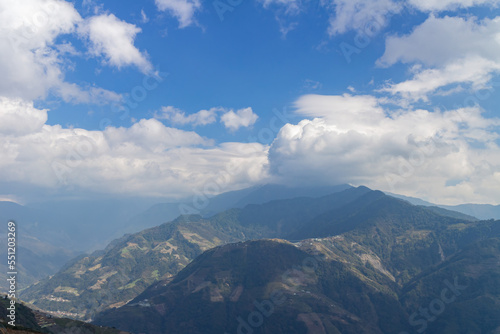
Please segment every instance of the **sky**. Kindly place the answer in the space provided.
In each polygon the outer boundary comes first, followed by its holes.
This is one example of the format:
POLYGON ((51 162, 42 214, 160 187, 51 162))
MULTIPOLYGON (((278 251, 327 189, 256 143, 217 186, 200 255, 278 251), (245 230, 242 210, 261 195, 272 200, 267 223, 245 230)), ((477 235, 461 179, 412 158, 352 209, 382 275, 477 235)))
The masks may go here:
POLYGON ((439 204, 481 203, 500 204, 500 0, 208 0, 80 1, 46 0, 0 0, 0 199, 22 203, 65 198, 80 199, 134 197, 149 197, 170 200, 215 194, 265 183, 296 185, 352 184, 417 197, 439 204))

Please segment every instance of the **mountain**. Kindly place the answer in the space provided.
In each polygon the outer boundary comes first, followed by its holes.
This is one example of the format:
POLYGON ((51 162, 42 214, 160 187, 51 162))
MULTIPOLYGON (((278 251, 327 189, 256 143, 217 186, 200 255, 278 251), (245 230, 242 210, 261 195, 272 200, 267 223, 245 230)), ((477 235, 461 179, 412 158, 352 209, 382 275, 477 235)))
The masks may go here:
POLYGON ((249 205, 243 209, 231 209, 205 220, 199 215, 182 216, 173 222, 120 238, 112 242, 105 250, 95 252, 89 256, 82 256, 69 263, 59 272, 22 292, 22 298, 47 311, 56 314, 61 311, 66 316, 88 320, 97 312, 108 308, 122 305, 138 295, 148 286, 161 278, 173 276, 193 259, 207 249, 224 243, 269 237, 279 237, 290 233, 294 226, 308 220, 332 207, 346 203, 370 190, 364 187, 354 188, 348 187, 346 190, 319 198, 299 198, 287 200, 278 200, 263 204, 249 205), (285 228, 280 227, 283 221, 289 222, 285 228))
POLYGON ((430 207, 425 207, 429 210, 441 215, 464 220, 474 221, 481 220, 473 216, 469 215, 468 215, 464 213, 436 206, 428 206, 430 207))
POLYGON ((42 309, 53 314, 63 314, 70 317, 87 320, 92 318, 94 313, 110 307, 120 306, 136 296, 152 283, 158 280, 171 277, 204 251, 221 244, 259 237, 255 232, 234 223, 234 214, 229 211, 206 220, 199 215, 183 216, 172 222, 131 235, 127 235, 113 242, 103 251, 97 251, 87 256, 81 256, 68 263, 63 269, 53 276, 38 283, 23 291, 21 297, 25 300, 42 309))
MULTIPOLYGON (((17 270, 19 274, 19 278, 17 282, 17 288, 21 290, 42 279, 57 272, 67 261, 75 257, 78 253, 62 248, 53 246, 49 243, 45 243, 32 236, 26 235, 21 232, 18 240, 16 249, 18 261, 17 270)), ((8 271, 7 261, 0 262, 0 290, 4 292, 8 291, 8 284, 6 280, 8 271)), ((8 248, 7 241, 7 233, 0 234, 0 257, 7 259, 7 252, 8 248)))
MULTIPOLYGON (((97 316, 94 323, 104 325, 111 325, 136 333, 391 333, 423 331, 427 333, 494 333, 500 329, 499 307, 500 289, 500 221, 470 221, 442 215, 426 208, 393 198, 377 191, 368 191, 348 203, 321 214, 291 234, 295 238, 304 237, 306 232, 312 238, 293 243, 282 240, 262 240, 221 246, 203 253, 173 278, 161 281, 151 286, 128 304, 116 309, 110 309, 97 316)), ((267 222, 263 226, 276 226, 267 222)))
POLYGON ((500 205, 495 205, 497 206, 486 204, 463 204, 461 205, 451 206, 447 206, 441 205, 440 207, 451 210, 456 211, 482 219, 484 220, 489 219, 500 219, 500 205))
MULTIPOLYGON (((283 185, 271 184, 266 184, 235 191, 226 192, 212 197, 201 195, 195 196, 188 201, 182 201, 178 203, 158 203, 146 210, 129 219, 124 228, 120 232, 133 233, 170 221, 183 214, 199 214, 205 217, 209 217, 226 210, 234 208, 243 208, 251 204, 261 204, 272 201, 289 199, 301 197, 317 198, 336 193, 352 188, 348 185, 305 187, 291 187, 283 185)), ((121 236, 115 234, 115 238, 121 236)))
MULTIPOLYGON (((449 216, 447 210, 440 214, 422 207, 418 207, 364 187, 357 187, 318 198, 306 197, 272 201, 267 203, 247 205, 244 209, 231 209, 206 219, 198 215, 182 216, 172 222, 115 240, 104 250, 76 259, 52 277, 22 292, 22 298, 47 311, 54 312, 63 312, 67 315, 81 319, 92 319, 96 312, 123 305, 141 293, 151 284, 162 279, 170 279, 205 250, 227 243, 264 238, 283 238, 294 241, 319 237, 327 237, 357 230, 363 231, 365 239, 355 240, 359 244, 379 242, 373 249, 381 259, 392 259, 385 246, 396 247, 397 252, 392 256, 397 262, 388 264, 395 269, 394 276, 404 283, 428 265, 439 262, 441 258, 440 247, 448 254, 455 251, 456 247, 449 250, 447 242, 438 240, 432 231, 440 226, 474 226, 478 223, 449 216), (405 260, 397 247, 402 244, 408 248, 409 260, 405 260), (383 231, 376 240, 367 238, 366 233, 372 233, 383 231), (378 230, 368 232, 363 226, 376 226, 378 230), (396 221, 401 222, 397 229, 390 225, 396 221), (415 246, 405 240, 416 238, 415 246)), ((345 255, 352 251, 346 246, 345 255)))
POLYGON ((442 334, 469 333, 489 333, 494 334, 500 332, 500 238, 496 237, 483 240, 470 244, 461 251, 451 256, 445 261, 437 266, 430 268, 410 281, 405 287, 401 294, 400 300, 412 317, 412 325, 413 329, 420 332, 442 334), (435 311, 428 318, 421 307, 435 311))
MULTIPOLYGON (((53 200, 45 202, 35 203, 28 203, 25 207, 48 213, 48 217, 44 216, 40 221, 39 227, 31 234, 39 236, 50 231, 56 231, 63 235, 67 238, 63 241, 65 245, 71 245, 71 250, 86 251, 100 249, 104 247, 113 239, 116 231, 123 231, 125 227, 125 222, 135 215, 145 210, 153 204, 159 199, 121 198, 123 199, 101 199, 89 200, 73 199, 53 200)), ((121 236, 126 232, 121 232, 119 236, 121 236)))
POLYGON ((431 203, 427 201, 425 201, 419 198, 402 195, 389 192, 385 192, 387 195, 400 199, 404 200, 410 203, 411 204, 418 206, 436 206, 436 204, 431 203))
POLYGON ((6 201, 0 201, 0 217, 1 221, 15 220, 23 229, 23 233, 35 237, 41 241, 49 243, 56 247, 65 248, 75 252, 80 252, 106 245, 111 237, 116 231, 124 228, 124 223, 131 217, 152 205, 151 200, 128 199, 118 200, 64 200, 35 203, 30 203, 23 205, 6 201))
POLYGON ((120 330, 90 324, 78 321, 50 316, 41 312, 31 309, 22 303, 16 303, 16 311, 15 326, 10 326, 7 322, 11 320, 6 316, 11 312, 6 308, 10 307, 10 301, 2 297, 0 300, 0 333, 18 334, 29 333, 64 334, 130 334, 120 330))
POLYGON ((433 206, 461 213, 481 220, 494 219, 500 219, 500 205, 480 204, 472 204, 450 205, 439 205, 435 204, 422 200, 418 198, 410 197, 398 194, 388 193, 390 195, 397 198, 403 199, 415 205, 429 206, 433 206))
POLYGON ((301 229, 291 235, 291 239, 310 238, 318 238, 341 235, 356 243, 367 247, 381 259, 388 267, 392 268, 391 272, 398 284, 404 284, 410 279, 430 266, 438 264, 448 256, 455 253, 468 244, 492 236, 500 236, 500 224, 495 221, 469 221, 439 214, 425 207, 412 205, 405 201, 396 199, 377 191, 371 191, 345 206, 327 212, 315 218, 301 229))
MULTIPOLYGON (((104 313, 95 320, 96 325, 116 324, 135 333, 181 333, 185 334, 238 333, 354 333, 388 333, 403 326, 404 312, 391 290, 371 280, 370 275, 376 275, 371 269, 364 270, 367 274, 359 272, 355 266, 341 261, 318 261, 314 255, 283 240, 261 240, 223 246, 207 251, 184 269, 172 280, 155 284, 127 305, 104 313)), ((389 280, 385 279, 386 284, 391 285, 389 280)))
MULTIPOLYGON (((43 278, 55 273, 69 260, 79 254, 61 245, 66 244, 60 240, 66 240, 64 236, 55 231, 39 231, 44 229, 44 220, 49 218, 47 213, 39 210, 27 208, 12 202, 4 202, 0 201, 0 221, 7 222, 15 219, 17 232, 16 237, 17 255, 18 259, 23 259, 18 264, 19 279, 17 283, 17 289, 23 289, 43 278)), ((0 262, 0 291, 7 291, 7 260, 0 262)), ((7 259, 7 229, 0 234, 0 257, 7 259)))

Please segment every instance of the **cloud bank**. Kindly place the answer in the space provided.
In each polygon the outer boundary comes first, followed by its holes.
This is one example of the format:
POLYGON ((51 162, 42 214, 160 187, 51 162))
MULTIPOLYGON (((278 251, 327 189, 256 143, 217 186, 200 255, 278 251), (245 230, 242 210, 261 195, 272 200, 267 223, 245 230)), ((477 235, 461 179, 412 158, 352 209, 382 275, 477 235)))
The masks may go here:
POLYGON ((283 181, 321 184, 325 183, 336 184, 347 182, 366 185, 378 189, 421 196, 437 202, 458 203, 465 201, 491 202, 491 198, 498 198, 500 183, 500 150, 498 146, 500 119, 485 119, 478 107, 446 111, 431 111, 419 109, 388 111, 372 96, 353 96, 346 94, 341 96, 306 95, 296 101, 297 113, 313 119, 303 120, 296 125, 288 124, 283 127, 270 148, 269 161, 271 173, 280 177, 283 181))
POLYGON ((196 189, 202 189, 207 183, 215 180, 224 185, 220 190, 231 190, 247 186, 266 178, 267 172, 267 146, 256 143, 234 143, 228 142, 216 145, 210 140, 190 131, 185 131, 165 126, 157 119, 142 119, 128 128, 118 127, 109 127, 102 131, 93 131, 77 128, 64 128, 59 125, 46 125, 47 111, 35 108, 32 103, 17 99, 0 98, 0 172, 3 181, 11 184, 41 187, 48 191, 74 194, 83 191, 107 194, 154 196, 176 198, 192 194, 196 189), (221 171, 229 171, 222 175, 221 171))

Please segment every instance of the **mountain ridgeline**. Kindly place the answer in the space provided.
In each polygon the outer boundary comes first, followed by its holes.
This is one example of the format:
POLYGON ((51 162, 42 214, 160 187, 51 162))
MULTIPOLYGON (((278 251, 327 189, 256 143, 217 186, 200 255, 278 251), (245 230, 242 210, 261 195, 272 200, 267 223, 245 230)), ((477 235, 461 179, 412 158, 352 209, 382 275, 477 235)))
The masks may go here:
POLYGON ((133 333, 399 333, 458 333, 455 318, 457 314, 462 315, 460 328, 468 328, 470 333, 495 333, 500 330, 500 289, 499 255, 500 222, 491 220, 480 221, 460 213, 415 205, 359 186, 318 198, 303 197, 248 205, 243 208, 224 211, 209 218, 194 215, 181 217, 171 222, 116 240, 104 250, 74 260, 54 276, 24 291, 21 297, 46 311, 60 312, 101 325, 112 326, 133 333))
MULTIPOLYGON (((290 223, 280 228, 284 221, 293 221, 295 227, 320 213, 325 212, 337 203, 352 200, 370 189, 364 188, 352 188, 320 198, 301 198, 275 201, 258 205, 249 205, 243 209, 231 209, 205 219, 198 215, 181 216, 176 220, 140 232, 125 236, 112 242, 105 250, 95 252, 88 256, 82 256, 68 263, 56 274, 23 291, 22 298, 47 311, 83 320, 92 319, 95 313, 110 307, 119 307, 135 297, 147 287, 158 280, 172 277, 197 256, 206 250, 219 245, 246 240, 285 236, 294 229, 290 223), (263 221, 251 217, 271 217, 263 221)), ((281 190, 272 187, 273 192, 284 196, 281 190)), ((253 195, 247 201, 256 200, 253 195)))

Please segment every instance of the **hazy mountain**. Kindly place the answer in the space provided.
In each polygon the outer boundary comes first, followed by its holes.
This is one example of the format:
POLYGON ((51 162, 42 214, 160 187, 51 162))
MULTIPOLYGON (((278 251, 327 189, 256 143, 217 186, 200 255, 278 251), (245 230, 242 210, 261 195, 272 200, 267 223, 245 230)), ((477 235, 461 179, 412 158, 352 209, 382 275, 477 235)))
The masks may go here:
POLYGON ((429 210, 441 215, 465 220, 474 221, 481 220, 475 217, 461 212, 455 211, 451 209, 446 209, 441 207, 435 206, 426 206, 427 210, 429 210))
POLYGON ((440 207, 460 212, 469 215, 485 220, 486 219, 500 219, 500 205, 495 205, 497 206, 486 204, 461 204, 463 205, 450 206, 440 205, 440 207))
POLYGON ((126 224, 126 228, 120 231, 115 237, 119 237, 123 232, 132 233, 167 222, 183 214, 199 214, 205 217, 209 217, 217 213, 234 208, 243 208, 250 204, 261 204, 275 200, 290 199, 300 197, 305 197, 316 198, 343 191, 352 187, 348 185, 305 187, 289 187, 284 185, 270 184, 251 187, 240 190, 227 192, 211 197, 201 196, 203 195, 195 196, 188 201, 177 203, 158 203, 130 219, 126 224))
MULTIPOLYGON (((13 219, 16 223, 17 268, 19 273, 17 285, 17 289, 23 289, 37 281, 55 273, 69 260, 79 253, 64 247, 68 241, 64 234, 57 231, 46 230, 46 226, 45 222, 50 219, 48 214, 44 211, 28 208, 12 202, 0 202, 0 221, 6 223, 13 219)), ((9 270, 7 270, 7 261, 0 261, 0 290, 5 292, 7 287, 6 274, 9 270)), ((0 235, 0 257, 7 260, 7 228, 0 235)))
POLYGON ((397 198, 402 199, 414 205, 427 206, 436 206, 436 204, 431 203, 427 201, 425 201, 419 198, 402 195, 389 192, 384 192, 388 195, 397 198))
POLYGON ((124 234, 125 223, 133 216, 145 210, 159 200, 155 199, 123 198, 125 199, 105 199, 87 200, 73 199, 27 204, 27 208, 32 208, 49 213, 50 220, 43 220, 46 230, 63 232, 67 237, 68 243, 73 250, 86 251, 100 249, 106 246, 110 241, 114 239, 115 233, 120 230, 119 236, 124 234))
POLYGON ((124 223, 132 216, 148 208, 151 204, 151 200, 141 200, 131 199, 129 200, 67 200, 36 203, 21 205, 11 202, 0 202, 0 220, 5 221, 12 220, 16 221, 24 234, 34 236, 41 241, 50 243, 54 246, 69 249, 73 251, 85 251, 97 247, 104 247, 117 230, 121 230, 125 227, 124 223))
POLYGON ((450 205, 441 205, 435 204, 422 200, 418 198, 410 197, 398 194, 388 193, 388 194, 397 198, 403 199, 415 205, 430 206, 434 206, 453 211, 462 213, 469 216, 477 218, 482 220, 493 219, 500 219, 500 205, 478 204, 472 204, 450 205))

